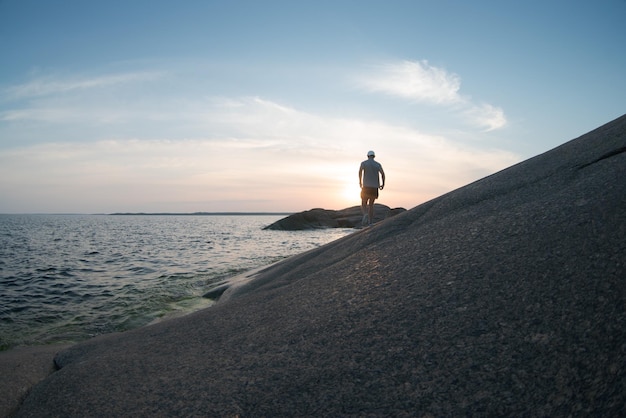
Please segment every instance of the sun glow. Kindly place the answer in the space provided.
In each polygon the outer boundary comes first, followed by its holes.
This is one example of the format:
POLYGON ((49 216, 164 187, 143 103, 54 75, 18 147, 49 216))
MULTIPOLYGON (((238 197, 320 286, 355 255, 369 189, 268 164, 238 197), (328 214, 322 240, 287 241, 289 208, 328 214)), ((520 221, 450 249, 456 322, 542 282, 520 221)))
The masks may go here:
POLYGON ((360 204, 360 189, 358 185, 353 183, 346 183, 340 191, 339 196, 339 203, 344 205, 340 209, 354 206, 360 204))

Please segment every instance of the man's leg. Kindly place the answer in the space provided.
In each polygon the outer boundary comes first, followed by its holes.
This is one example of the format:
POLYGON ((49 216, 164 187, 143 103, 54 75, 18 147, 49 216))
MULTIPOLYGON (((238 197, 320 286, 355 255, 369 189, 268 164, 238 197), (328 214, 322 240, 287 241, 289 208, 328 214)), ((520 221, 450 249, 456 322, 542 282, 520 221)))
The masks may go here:
POLYGON ((368 199, 367 197, 362 197, 362 202, 361 209, 363 217, 362 218, 362 226, 366 226, 367 225, 369 221, 368 214, 368 209, 367 205, 368 199))
POLYGON ((373 223, 374 215, 374 203, 375 199, 374 198, 370 198, 369 201, 369 205, 368 209, 369 215, 369 224, 371 224, 373 223))

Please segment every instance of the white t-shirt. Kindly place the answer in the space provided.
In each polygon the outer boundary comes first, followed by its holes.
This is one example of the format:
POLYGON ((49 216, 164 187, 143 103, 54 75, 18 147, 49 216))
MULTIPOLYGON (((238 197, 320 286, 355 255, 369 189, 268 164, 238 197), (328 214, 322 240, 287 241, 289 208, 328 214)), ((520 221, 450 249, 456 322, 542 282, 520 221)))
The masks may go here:
POLYGON ((379 174, 382 170, 382 165, 373 159, 364 160, 359 167, 363 170, 363 187, 368 187, 377 188, 380 186, 379 179, 379 174))

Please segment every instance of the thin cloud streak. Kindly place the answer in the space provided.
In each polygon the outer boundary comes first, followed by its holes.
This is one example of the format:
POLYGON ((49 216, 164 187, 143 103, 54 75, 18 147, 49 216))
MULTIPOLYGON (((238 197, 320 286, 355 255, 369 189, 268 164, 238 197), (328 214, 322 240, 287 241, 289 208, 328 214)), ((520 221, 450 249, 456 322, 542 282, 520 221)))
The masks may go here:
POLYGON ((111 86, 126 83, 148 81, 154 81, 163 76, 163 73, 157 72, 135 72, 133 73, 115 74, 89 78, 87 77, 62 80, 55 80, 48 77, 30 81, 30 82, 6 88, 4 92, 5 97, 13 99, 21 99, 38 97, 71 92, 77 90, 83 90, 111 86))
MULTIPOLYGON (((21 85, 5 88, 5 100, 31 99, 28 103, 12 106, 5 106, 6 110, 0 112, 0 121, 15 122, 32 120, 50 123, 84 123, 111 124, 143 120, 147 122, 179 122, 183 120, 193 124, 195 120, 202 125, 202 118, 196 113, 207 107, 205 115, 214 110, 215 106, 224 108, 243 106, 239 98, 198 98, 196 92, 186 95, 182 93, 180 98, 170 97, 167 101, 140 99, 151 95, 150 84, 161 80, 168 73, 163 71, 140 71, 131 73, 106 75, 91 78, 77 77, 64 80, 55 80, 50 77, 44 77, 21 85), (128 92, 142 86, 144 95, 129 96, 128 92)), ((502 128, 507 124, 503 109, 486 103, 476 104, 459 93, 461 82, 459 76, 436 67, 423 60, 378 65, 375 71, 358 79, 359 86, 370 92, 386 94, 426 105, 442 106, 452 111, 452 115, 472 126, 487 132, 502 128)), ((245 100, 256 102, 257 106, 275 114, 282 112, 281 125, 295 124, 291 118, 298 116, 288 107, 268 101, 263 107, 263 99, 252 96, 245 100)), ((212 121, 217 126, 225 124, 235 125, 235 121, 216 120, 212 121)), ((237 123, 246 123, 251 118, 240 114, 237 123)), ((251 117, 265 117, 261 114, 253 113, 251 117)), ((174 82, 171 78, 168 83, 174 82)))

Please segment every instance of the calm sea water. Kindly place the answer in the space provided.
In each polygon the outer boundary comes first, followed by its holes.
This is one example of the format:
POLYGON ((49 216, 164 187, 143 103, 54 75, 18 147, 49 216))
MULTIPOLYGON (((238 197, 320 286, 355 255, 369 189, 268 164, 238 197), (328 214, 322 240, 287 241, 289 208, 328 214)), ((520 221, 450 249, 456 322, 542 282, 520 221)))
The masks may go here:
POLYGON ((101 215, 0 215, 0 350, 15 346, 79 341, 100 334, 126 330, 142 326, 164 317, 187 313, 208 306, 213 302, 201 296, 227 277, 269 264, 335 240, 354 231, 333 229, 310 231, 265 231, 261 229, 281 218, 276 215, 135 215, 123 216, 101 215))

